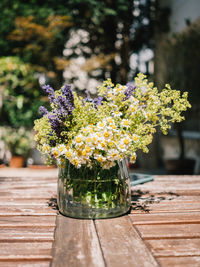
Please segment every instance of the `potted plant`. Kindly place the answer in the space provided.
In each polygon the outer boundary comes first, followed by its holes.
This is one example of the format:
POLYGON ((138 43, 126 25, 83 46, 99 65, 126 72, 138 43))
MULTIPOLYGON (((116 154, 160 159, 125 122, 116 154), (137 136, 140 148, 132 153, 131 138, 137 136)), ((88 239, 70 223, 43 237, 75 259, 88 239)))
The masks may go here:
POLYGON ((197 113, 194 108, 196 106, 199 110, 199 101, 200 93, 199 89, 200 83, 199 68, 200 58, 200 54, 197 52, 200 44, 199 32, 200 30, 200 19, 198 18, 197 20, 185 27, 183 31, 180 32, 168 37, 165 41, 160 43, 164 46, 160 49, 161 53, 158 64, 162 61, 162 66, 160 69, 161 80, 163 81, 168 80, 173 87, 183 90, 190 90, 190 100, 192 104, 192 109, 188 115, 190 121, 190 125, 184 124, 176 124, 174 128, 179 147, 179 157, 175 159, 173 158, 166 159, 165 162, 166 169, 168 174, 193 174, 194 172, 195 160, 192 158, 188 158, 185 148, 184 131, 195 131, 196 125, 195 116, 197 113))
POLYGON ((79 218, 105 218, 114 217, 126 213, 130 208, 130 188, 129 178, 126 161, 128 156, 133 163, 136 159, 136 153, 139 148, 148 153, 148 146, 151 142, 157 126, 159 126, 165 135, 170 127, 170 122, 180 122, 184 117, 180 114, 187 109, 190 105, 188 101, 186 92, 181 95, 180 91, 172 90, 168 84, 160 93, 155 86, 146 79, 146 76, 140 73, 135 79, 136 88, 129 84, 123 86, 119 84, 115 86, 110 79, 104 82, 98 89, 98 98, 94 99, 88 98, 85 99, 74 93, 69 85, 62 86, 60 90, 54 91, 51 87, 47 85, 42 88, 48 93, 51 106, 51 110, 49 111, 43 107, 39 108, 43 113, 43 117, 35 122, 35 131, 37 132, 35 139, 38 143, 38 148, 44 153, 57 160, 59 168, 58 191, 58 204, 60 212, 67 216, 79 218))
POLYGON ((23 127, 18 128, 4 127, 2 130, 2 138, 5 143, 6 148, 10 151, 11 155, 11 160, 10 158, 9 166, 15 168, 19 168, 24 166, 24 161, 32 147, 33 140, 31 132, 27 130, 23 127))
POLYGON ((195 159, 189 158, 186 157, 185 152, 185 142, 183 134, 182 126, 177 124, 176 123, 175 127, 177 138, 180 150, 179 157, 175 159, 165 159, 165 166, 167 173, 168 174, 172 174, 181 175, 188 174, 192 175, 194 173, 195 163, 195 159))

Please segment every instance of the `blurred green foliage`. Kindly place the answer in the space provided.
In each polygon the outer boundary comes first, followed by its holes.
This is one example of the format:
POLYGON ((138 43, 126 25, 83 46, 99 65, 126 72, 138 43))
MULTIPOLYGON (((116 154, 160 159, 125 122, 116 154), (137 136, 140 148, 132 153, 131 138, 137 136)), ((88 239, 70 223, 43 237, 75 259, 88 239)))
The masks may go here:
POLYGON ((39 106, 45 102, 41 97, 41 91, 39 87, 38 81, 35 75, 35 70, 28 64, 23 62, 17 57, 2 57, 0 60, 0 95, 1 99, 0 116, 1 125, 10 125, 14 127, 25 126, 32 127, 34 120, 39 117, 38 110, 39 106))
POLYGON ((1 128, 2 135, 2 139, 5 143, 7 149, 11 152, 13 156, 21 156, 26 157, 28 154, 33 145, 33 137, 32 133, 23 127, 17 128, 19 129, 14 129, 10 127, 3 127, 5 128, 1 128))
POLYGON ((15 21, 16 17, 20 17, 21 16, 26 17, 31 15, 35 17, 37 23, 42 23, 49 15, 54 14, 69 14, 68 10, 66 7, 66 1, 62 0, 55 0, 57 1, 51 0, 46 1, 32 0, 28 1, 14 0, 1 0, 0 3, 1 16, 0 17, 0 56, 12 55, 12 51, 15 46, 15 43, 10 42, 6 36, 14 30, 15 26, 15 21))
MULTIPOLYGON (((137 52, 144 46, 148 47, 152 45, 150 41, 153 33, 153 28, 155 8, 155 1, 151 0, 147 1, 119 0, 112 1, 108 0, 103 1, 93 0, 56 0, 58 1, 50 0, 45 1, 33 0, 27 2, 19 0, 2 0, 0 3, 1 12, 0 25, 0 56, 11 55, 19 55, 25 61, 40 66, 56 87, 60 87, 63 82, 62 69, 58 67, 55 60, 59 58, 63 58, 63 51, 66 41, 69 39, 71 30, 83 29, 89 33, 89 38, 86 43, 81 40, 78 46, 79 49, 83 45, 90 48, 90 53, 82 52, 87 59, 93 56, 105 55, 107 57, 114 54, 118 57, 117 61, 113 58, 103 68, 99 78, 91 73, 90 77, 104 79, 108 70, 113 82, 119 82, 126 83, 128 79, 129 65, 129 59, 132 52, 137 52), (68 19, 68 23, 65 19, 62 25, 55 25, 52 23, 58 19, 62 20, 63 16, 68 19), (133 10, 137 11, 134 14, 133 10)), ((79 57, 74 47, 74 53, 66 60, 79 57)), ((63 68, 69 64, 68 60, 63 68)))
POLYGON ((199 19, 190 25, 185 28, 182 32, 178 33, 171 37, 167 39, 163 47, 163 53, 162 57, 165 64, 163 70, 164 79, 162 80, 168 81, 176 89, 189 92, 189 98, 192 104, 199 104, 200 92, 200 77, 199 73, 200 59, 200 55, 199 51, 200 45, 200 19, 199 19))

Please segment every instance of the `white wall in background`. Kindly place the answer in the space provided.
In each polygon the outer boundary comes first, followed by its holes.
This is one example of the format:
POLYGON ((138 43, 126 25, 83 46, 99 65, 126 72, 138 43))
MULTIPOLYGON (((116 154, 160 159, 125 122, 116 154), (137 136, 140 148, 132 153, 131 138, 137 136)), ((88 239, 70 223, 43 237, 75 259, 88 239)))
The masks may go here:
POLYGON ((170 30, 172 33, 179 32, 184 29, 184 28, 186 25, 186 20, 188 19, 192 22, 198 18, 199 16, 200 18, 200 0, 161 0, 160 3, 161 7, 168 7, 171 9, 170 22, 170 30))

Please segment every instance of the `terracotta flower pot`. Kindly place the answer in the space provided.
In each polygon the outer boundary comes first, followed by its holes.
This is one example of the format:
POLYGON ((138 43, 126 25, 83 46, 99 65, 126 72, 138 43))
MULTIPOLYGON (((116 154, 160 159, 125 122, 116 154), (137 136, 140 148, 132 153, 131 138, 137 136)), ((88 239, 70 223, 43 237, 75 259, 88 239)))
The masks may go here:
POLYGON ((12 168, 22 168, 24 165, 24 158, 21 156, 12 156, 10 160, 9 166, 12 168))
POLYGON ((29 165, 28 168, 30 169, 43 170, 52 169, 56 168, 56 165, 52 165, 48 166, 44 165, 29 165))

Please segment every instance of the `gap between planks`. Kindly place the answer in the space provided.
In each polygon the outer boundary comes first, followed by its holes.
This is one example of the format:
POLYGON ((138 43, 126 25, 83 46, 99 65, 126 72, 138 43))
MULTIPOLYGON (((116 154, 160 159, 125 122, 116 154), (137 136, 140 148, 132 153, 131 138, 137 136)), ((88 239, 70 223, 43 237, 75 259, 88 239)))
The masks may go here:
POLYGON ((56 226, 54 235, 55 237, 53 245, 53 259, 51 265, 53 267, 89 266, 102 267, 106 267, 101 250, 99 242, 93 220, 87 220, 75 219, 58 215, 56 219, 56 226))
POLYGON ((79 266, 120 267, 132 266, 133 267, 157 267, 158 265, 155 259, 142 240, 138 232, 132 224, 128 216, 124 216, 116 218, 110 219, 92 220, 78 220, 58 215, 57 218, 55 233, 55 240, 53 244, 53 258, 51 266, 55 267, 64 266, 79 266))

